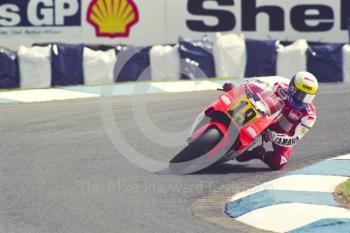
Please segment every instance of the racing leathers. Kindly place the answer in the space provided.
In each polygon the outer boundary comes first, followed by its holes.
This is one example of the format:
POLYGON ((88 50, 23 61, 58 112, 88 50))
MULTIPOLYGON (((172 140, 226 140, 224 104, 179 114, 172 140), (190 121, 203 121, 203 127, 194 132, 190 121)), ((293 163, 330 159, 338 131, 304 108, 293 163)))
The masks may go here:
POLYGON ((244 162, 254 159, 260 159, 272 169, 275 170, 279 170, 283 168, 291 157, 292 152, 292 148, 298 140, 301 140, 306 133, 310 130, 316 121, 316 109, 313 103, 310 104, 302 109, 294 109, 288 100, 288 84, 283 82, 278 82, 274 84, 273 89, 275 95, 283 101, 283 107, 282 112, 276 122, 269 127, 244 154, 236 158, 237 161, 244 162))

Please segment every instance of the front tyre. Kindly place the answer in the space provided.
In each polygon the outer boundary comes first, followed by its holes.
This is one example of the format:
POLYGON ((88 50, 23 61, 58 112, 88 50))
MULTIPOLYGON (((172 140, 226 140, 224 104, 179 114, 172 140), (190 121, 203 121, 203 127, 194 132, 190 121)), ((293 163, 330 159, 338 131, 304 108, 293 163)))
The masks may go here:
MULTIPOLYGON (((194 140, 189 144, 170 161, 169 169, 177 173, 182 172, 179 170, 184 170, 190 165, 190 161, 198 158, 204 155, 216 146, 220 142, 224 135, 215 127, 210 127, 202 133, 199 137, 194 140), (179 166, 179 163, 184 163, 184 166, 179 166)), ((201 170, 213 164, 207 164, 209 165, 200 169, 201 170)))

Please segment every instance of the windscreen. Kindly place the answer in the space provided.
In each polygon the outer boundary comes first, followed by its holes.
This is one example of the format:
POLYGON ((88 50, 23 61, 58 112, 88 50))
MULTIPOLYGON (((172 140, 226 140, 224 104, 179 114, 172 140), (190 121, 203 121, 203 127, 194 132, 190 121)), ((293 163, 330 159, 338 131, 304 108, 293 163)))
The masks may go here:
POLYGON ((275 94, 272 88, 271 84, 257 80, 252 80, 254 81, 249 81, 245 83, 247 97, 248 96, 250 98, 255 107, 265 114, 270 116, 273 115, 282 109, 283 105, 283 101, 277 96, 275 94))

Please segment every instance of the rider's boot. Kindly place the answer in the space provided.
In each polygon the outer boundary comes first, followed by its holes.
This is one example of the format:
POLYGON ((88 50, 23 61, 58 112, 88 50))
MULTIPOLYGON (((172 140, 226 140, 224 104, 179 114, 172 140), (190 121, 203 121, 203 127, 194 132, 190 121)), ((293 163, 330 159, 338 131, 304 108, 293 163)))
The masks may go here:
POLYGON ((249 161, 253 159, 259 159, 263 160, 264 156, 266 152, 263 146, 259 146, 253 149, 254 150, 247 151, 243 154, 237 157, 236 160, 239 162, 245 162, 249 161))

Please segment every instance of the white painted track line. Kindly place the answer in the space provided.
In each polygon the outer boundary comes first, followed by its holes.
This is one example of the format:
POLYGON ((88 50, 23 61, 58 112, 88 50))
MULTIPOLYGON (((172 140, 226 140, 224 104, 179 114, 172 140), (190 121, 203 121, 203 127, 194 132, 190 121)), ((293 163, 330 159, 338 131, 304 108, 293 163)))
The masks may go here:
POLYGON ((152 83, 152 86, 160 89, 166 92, 170 93, 185 92, 197 91, 214 90, 222 87, 222 85, 218 83, 207 81, 195 81, 191 82, 185 81, 184 82, 180 82, 172 83, 171 82, 167 83, 152 83))
POLYGON ((246 191, 239 193, 232 197, 231 201, 234 201, 264 190, 276 190, 297 191, 320 192, 333 192, 336 186, 340 183, 346 181, 349 177, 335 176, 311 175, 289 175, 264 183, 246 191))
POLYGON ((339 156, 339 157, 332 158, 329 160, 350 160, 350 154, 346 154, 348 155, 339 156))
POLYGON ((26 103, 33 102, 38 102, 47 101, 58 100, 77 99, 81 98, 98 97, 99 95, 88 93, 79 92, 67 90, 59 89, 38 89, 34 90, 23 90, 17 91, 1 92, 0 94, 0 98, 4 98, 26 103))
POLYGON ((323 219, 332 218, 350 218, 350 211, 343 208, 337 207, 318 205, 305 204, 297 203, 290 203, 286 204, 283 204, 271 206, 255 210, 236 219, 237 220, 249 225, 262 229, 275 232, 286 232, 297 229, 304 226, 309 224, 323 219))

